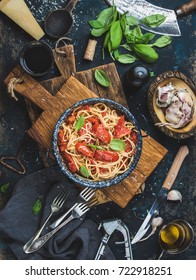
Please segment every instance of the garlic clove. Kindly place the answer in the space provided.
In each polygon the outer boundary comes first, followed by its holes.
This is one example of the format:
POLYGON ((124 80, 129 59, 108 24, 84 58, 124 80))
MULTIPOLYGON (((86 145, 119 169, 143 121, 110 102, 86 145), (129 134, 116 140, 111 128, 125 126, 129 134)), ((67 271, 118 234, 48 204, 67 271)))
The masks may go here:
POLYGON ((158 217, 153 218, 152 223, 152 225, 153 229, 155 226, 156 228, 160 226, 163 222, 163 221, 162 217, 158 216, 158 217))
POLYGON ((178 199, 181 203, 182 199, 182 196, 180 192, 176 190, 172 190, 168 193, 167 198, 167 200, 174 201, 178 201, 178 199))

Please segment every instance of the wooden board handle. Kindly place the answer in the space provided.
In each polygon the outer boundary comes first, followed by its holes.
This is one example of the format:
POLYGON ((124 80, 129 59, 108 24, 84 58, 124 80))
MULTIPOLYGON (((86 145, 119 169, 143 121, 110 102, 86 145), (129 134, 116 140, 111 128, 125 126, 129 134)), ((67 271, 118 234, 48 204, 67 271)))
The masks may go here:
POLYGON ((176 9, 175 8, 175 12, 177 16, 181 16, 186 15, 194 10, 196 10, 196 0, 193 0, 187 3, 182 5, 176 9))
POLYGON ((166 189, 170 190, 177 176, 181 166, 186 156, 188 155, 189 151, 187 146, 182 146, 178 151, 173 162, 171 167, 170 168, 166 178, 164 182, 162 187, 166 188, 166 189))

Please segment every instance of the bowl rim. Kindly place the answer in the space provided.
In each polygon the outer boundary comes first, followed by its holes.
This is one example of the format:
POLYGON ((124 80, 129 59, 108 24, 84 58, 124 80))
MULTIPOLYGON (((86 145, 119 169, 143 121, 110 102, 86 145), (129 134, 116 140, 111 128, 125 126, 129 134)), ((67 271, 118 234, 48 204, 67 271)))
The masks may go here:
POLYGON ((73 181, 78 184, 86 187, 97 188, 103 188, 118 184, 130 174, 135 168, 140 158, 142 149, 142 137, 141 130, 139 126, 137 121, 130 111, 125 107, 117 102, 109 99, 103 98, 86 98, 88 99, 81 100, 75 103, 65 110, 58 120, 55 126, 53 134, 52 147, 53 152, 56 160, 61 169, 62 172, 66 175, 73 181), (66 166, 63 162, 60 154, 58 148, 57 139, 59 128, 62 123, 71 113, 74 109, 82 105, 90 104, 103 103, 110 107, 114 107, 115 110, 119 111, 124 114, 126 119, 131 119, 131 120, 136 128, 137 132, 138 139, 136 152, 133 159, 132 163, 128 169, 123 173, 113 178, 102 181, 91 181, 71 172, 66 166))

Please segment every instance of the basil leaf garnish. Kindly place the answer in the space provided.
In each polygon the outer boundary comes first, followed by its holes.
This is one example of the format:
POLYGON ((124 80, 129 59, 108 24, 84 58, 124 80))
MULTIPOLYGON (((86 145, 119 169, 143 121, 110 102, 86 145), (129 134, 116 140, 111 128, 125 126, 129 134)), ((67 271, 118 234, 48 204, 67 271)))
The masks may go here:
POLYGON ((38 198, 33 205, 32 209, 34 214, 37 215, 38 215, 41 210, 42 206, 42 203, 40 199, 38 198))
POLYGON ((108 76, 105 71, 98 69, 96 69, 94 75, 95 78, 97 82, 101 85, 105 87, 109 87, 111 82, 108 76))
POLYGON ((112 140, 111 140, 110 144, 110 148, 113 150, 118 151, 122 151, 126 149, 126 145, 124 141, 119 139, 114 139, 112 140))
POLYGON ((0 193, 6 193, 8 190, 10 183, 5 183, 7 184, 3 184, 1 187, 0 185, 0 193))
POLYGON ((148 16, 142 19, 141 22, 152 28, 158 27, 161 24, 165 21, 166 17, 166 16, 159 14, 154 14, 149 16, 148 16))
POLYGON ((85 166, 80 166, 80 172, 84 177, 88 178, 90 176, 89 172, 85 166))
POLYGON ((90 144, 86 145, 94 149, 95 150, 104 150, 104 148, 100 146, 92 144, 90 144))
POLYGON ((80 116, 82 117, 78 118, 74 126, 74 127, 76 131, 76 132, 81 129, 84 124, 85 119, 84 116, 80 116))

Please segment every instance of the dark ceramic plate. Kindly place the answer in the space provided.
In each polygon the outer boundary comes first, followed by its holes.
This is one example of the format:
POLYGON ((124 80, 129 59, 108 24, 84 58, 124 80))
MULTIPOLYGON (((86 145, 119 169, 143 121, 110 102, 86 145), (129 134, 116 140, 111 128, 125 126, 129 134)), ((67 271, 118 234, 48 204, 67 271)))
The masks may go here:
POLYGON ((133 171, 137 164, 139 160, 141 154, 142 146, 142 138, 141 134, 140 129, 136 120, 132 114, 125 107, 114 101, 108 99, 100 98, 89 98, 91 99, 86 99, 78 102, 73 105, 66 110, 62 115, 58 121, 55 127, 53 137, 53 148, 54 154, 58 164, 63 172, 67 176, 76 183, 83 186, 94 188, 104 188, 113 185, 117 184, 124 179, 133 171), (71 113, 76 108, 82 105, 90 105, 95 104, 100 102, 105 104, 109 107, 116 110, 119 115, 124 115, 126 120, 131 121, 134 125, 137 131, 137 135, 138 141, 136 145, 136 151, 132 163, 129 167, 127 171, 111 179, 99 181, 95 182, 84 178, 76 174, 73 174, 67 167, 62 158, 58 148, 57 139, 59 129, 62 124, 71 113))

